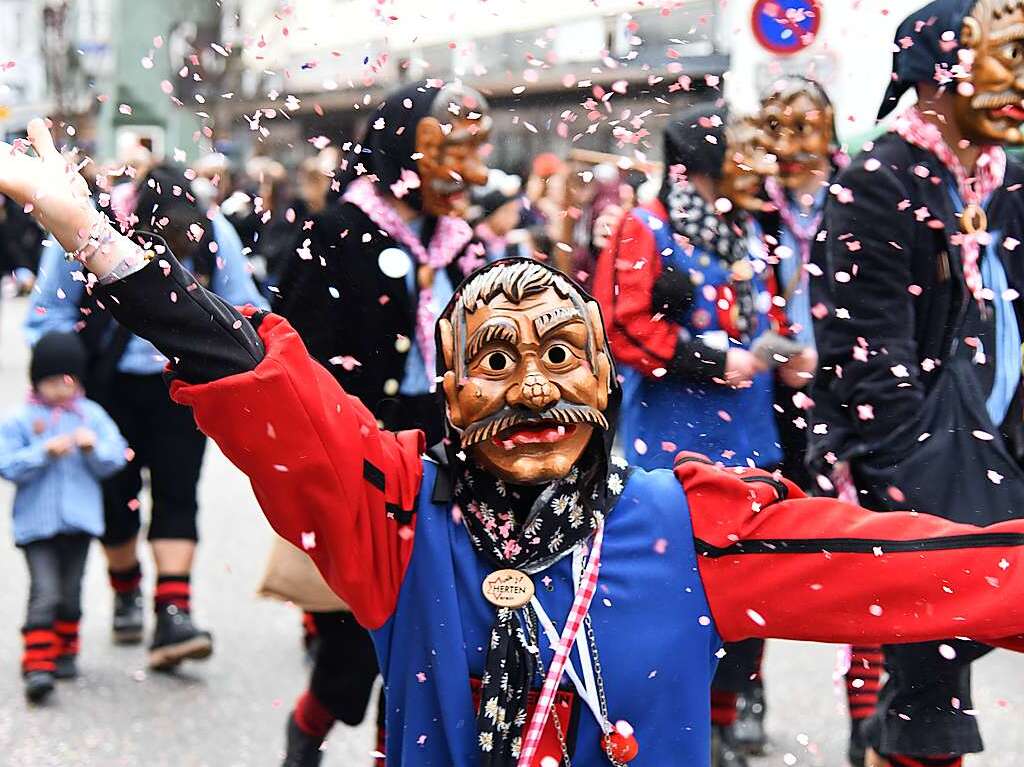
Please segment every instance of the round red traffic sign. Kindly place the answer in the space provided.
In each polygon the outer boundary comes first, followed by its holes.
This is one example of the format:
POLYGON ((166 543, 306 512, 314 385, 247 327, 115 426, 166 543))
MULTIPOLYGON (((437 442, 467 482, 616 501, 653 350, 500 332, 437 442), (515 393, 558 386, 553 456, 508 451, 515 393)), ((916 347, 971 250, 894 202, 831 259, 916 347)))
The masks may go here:
POLYGON ((755 37, 763 47, 774 53, 784 55, 796 53, 812 44, 816 37, 820 27, 822 10, 819 0, 756 0, 752 10, 751 23, 755 37))

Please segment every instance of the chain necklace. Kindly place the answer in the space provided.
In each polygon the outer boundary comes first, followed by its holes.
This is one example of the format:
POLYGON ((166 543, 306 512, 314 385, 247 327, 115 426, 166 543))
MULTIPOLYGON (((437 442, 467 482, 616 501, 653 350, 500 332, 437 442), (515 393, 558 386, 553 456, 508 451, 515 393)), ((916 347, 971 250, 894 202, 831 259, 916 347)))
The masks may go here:
MULTIPOLYGON (((609 721, 607 699, 599 653, 590 615, 584 617, 584 626, 587 648, 592 657, 600 712, 605 722, 609 721)), ((526 625, 527 635, 531 643, 531 651, 537 663, 537 669, 542 679, 546 676, 546 670, 540 656, 538 631, 532 608, 523 609, 526 625)), ((557 714, 551 717, 562 753, 560 764, 571 767, 571 761, 567 745, 567 738, 562 728, 561 721, 557 714)), ((624 763, 615 758, 607 741, 602 738, 603 748, 610 763, 615 767, 627 767, 624 763)))
MULTIPOLYGON (((533 610, 528 607, 522 611, 524 613, 527 635, 531 644, 530 652, 534 655, 537 665, 537 671, 542 681, 546 676, 546 669, 540 655, 539 635, 534 618, 533 610)), ((566 767, 572 767, 567 745, 567 738, 562 729, 561 722, 556 710, 552 718, 562 754, 560 764, 566 767)), ((556 697, 555 706, 559 703, 556 697)))
MULTIPOLYGON (((600 709, 604 719, 608 721, 608 709, 601 664, 594 633, 590 613, 585 616, 584 623, 588 645, 592 655, 600 709)), ((616 767, 625 767, 624 763, 616 760, 612 753, 610 744, 606 739, 602 739, 606 755, 611 763, 616 767)))

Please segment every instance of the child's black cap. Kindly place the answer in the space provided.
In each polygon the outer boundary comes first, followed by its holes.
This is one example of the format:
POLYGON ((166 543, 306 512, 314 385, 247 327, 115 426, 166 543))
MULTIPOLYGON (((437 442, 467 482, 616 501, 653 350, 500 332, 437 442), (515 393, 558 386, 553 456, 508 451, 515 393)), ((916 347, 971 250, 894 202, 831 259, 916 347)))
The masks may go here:
POLYGON ((56 375, 71 375, 81 381, 85 373, 87 358, 85 349, 77 334, 66 332, 49 332, 42 336, 34 346, 30 367, 30 378, 34 388, 42 379, 56 375))

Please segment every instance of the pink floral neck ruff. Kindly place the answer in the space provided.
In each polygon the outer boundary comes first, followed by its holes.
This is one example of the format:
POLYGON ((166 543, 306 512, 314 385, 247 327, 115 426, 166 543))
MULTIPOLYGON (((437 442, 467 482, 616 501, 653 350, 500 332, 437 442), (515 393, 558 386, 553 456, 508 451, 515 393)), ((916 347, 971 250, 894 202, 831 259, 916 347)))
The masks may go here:
MULTIPOLYGON (((351 182, 341 198, 357 207, 377 226, 413 254, 417 264, 436 271, 447 267, 472 237, 471 227, 462 219, 450 216, 439 217, 436 229, 427 249, 419 238, 405 223, 394 208, 381 197, 370 179, 363 177, 351 182)), ((434 327, 438 316, 431 310, 432 288, 430 281, 417 280, 419 291, 416 316, 416 341, 425 365, 428 379, 432 380, 434 376, 435 354, 434 327)))
MULTIPOLYGON (((897 119, 894 126, 894 131, 908 142, 935 155, 954 176, 959 194, 964 206, 964 215, 974 210, 984 223, 983 205, 990 195, 1003 184, 1007 162, 1004 150, 998 146, 987 146, 983 148, 976 164, 974 176, 970 176, 954 152, 945 142, 938 127, 925 121, 917 108, 913 106, 897 119)), ((982 300, 984 287, 979 264, 981 245, 987 243, 989 235, 982 222, 982 226, 967 228, 951 237, 952 243, 960 245, 965 282, 972 296, 978 301, 982 300)))
MULTIPOLYGON (((823 215, 823 205, 809 215, 803 216, 796 214, 791 206, 781 185, 776 178, 770 177, 765 180, 765 189, 772 203, 776 208, 783 223, 790 231, 799 244, 802 265, 808 264, 810 259, 812 243, 818 231, 823 215)), ((802 275, 802 268, 797 273, 802 275)))

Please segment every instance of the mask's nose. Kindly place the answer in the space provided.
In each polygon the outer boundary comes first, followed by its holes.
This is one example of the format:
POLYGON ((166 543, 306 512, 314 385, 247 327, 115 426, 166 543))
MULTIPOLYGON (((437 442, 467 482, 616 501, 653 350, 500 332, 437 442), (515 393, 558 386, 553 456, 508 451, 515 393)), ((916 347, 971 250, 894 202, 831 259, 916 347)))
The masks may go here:
POLYGON ((518 386, 511 387, 506 398, 509 405, 527 407, 536 411, 542 411, 557 402, 560 398, 560 391, 540 371, 533 369, 528 372, 518 386))

